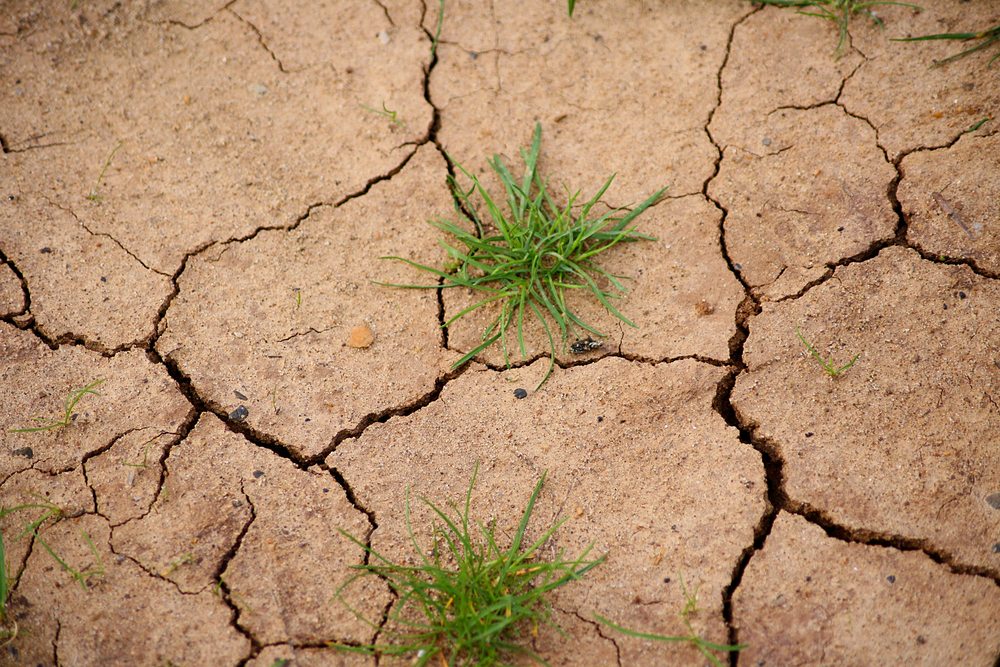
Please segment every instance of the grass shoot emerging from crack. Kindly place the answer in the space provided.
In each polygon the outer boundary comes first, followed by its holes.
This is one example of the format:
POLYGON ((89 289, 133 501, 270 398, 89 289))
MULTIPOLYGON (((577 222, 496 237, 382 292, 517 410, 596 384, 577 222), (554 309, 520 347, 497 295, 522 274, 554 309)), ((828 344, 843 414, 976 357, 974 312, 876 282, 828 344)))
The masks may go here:
MULTIPOLYGON (((1000 24, 982 31, 963 33, 942 33, 915 37, 894 39, 894 41, 908 42, 938 40, 972 41, 977 40, 978 44, 940 60, 934 61, 933 66, 942 66, 994 45, 1000 43, 1000 24)), ((1000 50, 987 63, 988 67, 993 65, 1000 57, 1000 50)))
POLYGON ((691 623, 690 617, 698 612, 697 588, 689 592, 682 577, 680 577, 680 586, 685 599, 685 604, 680 613, 681 618, 688 631, 688 635, 680 636, 670 636, 641 632, 622 627, 599 615, 595 615, 596 620, 609 627, 628 636, 648 640, 671 643, 688 643, 695 647, 714 667, 723 667, 723 663, 711 651, 732 652, 742 650, 746 645, 729 645, 710 642, 699 636, 694 630, 691 623))
MULTIPOLYGON (((82 570, 74 568, 64 559, 41 537, 44 527, 55 523, 65 517, 64 511, 58 506, 40 497, 37 503, 27 503, 9 507, 0 506, 0 519, 15 513, 41 510, 40 514, 33 520, 26 523, 24 528, 14 539, 23 539, 30 536, 39 545, 85 590, 89 590, 88 583, 92 577, 98 577, 104 575, 104 567, 97 549, 87 532, 80 532, 94 558, 94 564, 82 570)), ((13 579, 7 566, 4 539, 0 532, 0 648, 17 638, 18 628, 16 621, 8 612, 7 604, 13 579)))
POLYGON ((636 326, 611 303, 627 291, 620 276, 613 275, 596 264, 597 257, 620 243, 655 239, 634 229, 633 220, 661 197, 667 188, 659 190, 630 211, 617 209, 591 217, 594 208, 613 181, 613 174, 588 201, 578 205, 580 193, 570 194, 565 204, 557 204, 537 168, 541 142, 541 124, 535 126, 531 149, 520 152, 526 168, 523 177, 517 181, 498 155, 488 163, 505 188, 506 211, 475 175, 456 163, 456 167, 473 185, 464 191, 455 178, 448 179, 457 199, 459 216, 467 211, 473 231, 448 220, 436 219, 429 223, 455 238, 457 243, 439 242, 451 260, 443 270, 397 256, 381 258, 400 261, 439 278, 439 284, 424 285, 379 283, 388 286, 413 289, 466 288, 483 296, 445 321, 445 327, 483 307, 498 303, 500 312, 484 330, 478 343, 453 365, 456 369, 499 341, 506 365, 510 365, 508 331, 513 325, 521 358, 528 357, 524 337, 525 317, 535 316, 549 340, 550 366, 539 387, 547 380, 555 364, 556 342, 549 318, 557 325, 564 350, 572 328, 576 328, 602 338, 603 334, 574 313, 567 304, 566 293, 579 290, 592 294, 609 312, 629 326, 636 326), (481 199, 487 215, 477 212, 474 196, 481 199))
POLYGON ((837 26, 839 36, 837 46, 834 53, 836 59, 841 58, 845 52, 849 37, 849 24, 852 17, 856 14, 862 14, 867 15, 877 27, 883 27, 884 23, 872 8, 879 5, 891 5, 907 7, 917 10, 921 10, 919 6, 909 3, 884 0, 872 1, 846 0, 756 0, 757 4, 784 7, 797 7, 800 14, 818 17, 832 22, 837 26))
POLYGON ((61 419, 54 419, 37 417, 33 419, 36 426, 9 430, 13 433, 31 433, 52 430, 69 426, 73 420, 75 408, 82 398, 88 394, 101 395, 94 389, 105 381, 102 379, 98 379, 81 388, 74 389, 67 395, 64 406, 64 414, 61 419))
POLYGON ((831 359, 824 359, 810 342, 806 339, 797 327, 796 332, 799 339, 813 358, 821 365, 824 370, 830 377, 835 378, 841 375, 851 368, 859 358, 860 354, 855 355, 849 362, 839 367, 834 364, 831 359))
POLYGON ((583 576, 605 558, 588 559, 590 546, 574 559, 566 560, 559 554, 552 560, 541 560, 539 552, 565 520, 558 520, 528 545, 525 541, 526 530, 545 479, 544 473, 535 486, 508 548, 500 548, 494 526, 472 521, 470 513, 471 500, 479 466, 475 466, 462 509, 452 505, 450 514, 425 498, 420 498, 441 521, 429 550, 417 541, 411 524, 409 493, 405 507, 406 527, 419 563, 414 565, 395 564, 356 537, 340 532, 367 553, 369 564, 354 566, 359 571, 340 587, 335 596, 359 618, 376 630, 380 626, 347 605, 342 592, 360 577, 377 576, 387 581, 398 597, 381 632, 389 638, 389 643, 355 646, 335 644, 341 650, 375 655, 415 654, 414 665, 440 664, 489 666, 500 665, 511 656, 521 654, 543 664, 541 658, 516 638, 522 635, 536 636, 541 624, 556 628, 546 596, 552 591, 583 576))

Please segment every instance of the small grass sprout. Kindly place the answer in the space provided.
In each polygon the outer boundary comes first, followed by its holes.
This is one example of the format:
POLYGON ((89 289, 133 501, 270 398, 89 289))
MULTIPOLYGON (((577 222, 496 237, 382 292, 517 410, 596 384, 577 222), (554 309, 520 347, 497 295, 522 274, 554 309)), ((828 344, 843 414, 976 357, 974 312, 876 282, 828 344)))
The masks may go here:
POLYGON ((16 625, 8 629, 6 626, 8 622, 7 615, 7 604, 10 592, 10 584, 9 575, 6 563, 6 556, 2 532, 0 532, 0 640, 4 640, 8 639, 10 635, 16 634, 16 625))
POLYGON ((499 304, 499 314, 485 328, 478 343, 452 366, 457 369, 499 341, 506 366, 510 366, 508 331, 514 326, 521 358, 528 357, 524 337, 525 318, 533 316, 541 325, 549 341, 550 367, 538 386, 546 382, 555 364, 556 344, 549 318, 557 325, 564 350, 573 327, 598 337, 605 336, 569 309, 566 293, 581 290, 594 296, 606 310, 629 326, 637 327, 611 303, 627 291, 620 276, 613 275, 596 264, 597 257, 621 243, 656 239, 637 231, 632 224, 637 216, 659 200, 667 188, 660 189, 630 211, 616 209, 591 217, 592 211, 614 180, 613 174, 593 196, 577 208, 580 192, 569 195, 565 205, 557 204, 537 168, 542 135, 541 124, 536 124, 530 150, 520 152, 526 168, 523 177, 517 181, 498 155, 488 162, 505 189, 507 210, 502 210, 495 198, 475 175, 456 163, 456 168, 471 181, 471 188, 464 191, 454 177, 448 178, 457 200, 457 211, 475 231, 441 218, 429 223, 453 237, 458 243, 438 242, 450 258, 446 269, 439 269, 397 256, 381 258, 402 262, 439 278, 435 285, 377 283, 387 286, 414 289, 442 289, 465 288, 483 297, 454 314, 444 323, 445 327, 487 305, 499 304), (478 213, 473 197, 477 194, 488 215, 478 213))
POLYGON ((841 366, 836 366, 831 359, 824 359, 815 348, 804 336, 798 328, 796 328, 796 334, 809 353, 822 367, 829 377, 835 378, 843 374, 853 366, 859 358, 861 354, 856 354, 850 361, 841 366))
MULTIPOLYGON (((944 33, 906 38, 898 38, 893 41, 910 42, 936 40, 978 41, 978 44, 947 57, 933 62, 932 67, 942 66, 994 45, 1000 43, 1000 24, 977 32, 955 33, 944 33)), ((1000 57, 1000 49, 987 63, 988 67, 993 65, 1000 57)))
POLYGON ((439 41, 443 23, 445 4, 445 0, 439 0, 439 6, 435 32, 432 38, 431 49, 430 53, 432 62, 436 56, 436 51, 439 41))
POLYGON ((693 628, 689 618, 698 612, 697 588, 689 592, 681 575, 680 580, 681 589, 685 599, 684 606, 679 614, 688 631, 688 635, 678 636, 669 636, 632 630, 621 626, 599 615, 595 615, 596 620, 609 627, 628 636, 648 640, 671 643, 688 643, 695 647, 714 667, 723 667, 723 663, 711 651, 730 652, 739 651, 747 646, 742 644, 735 645, 719 644, 707 641, 696 633, 693 628))
POLYGON ((875 12, 872 8, 880 5, 891 5, 907 7, 920 10, 919 6, 909 3, 884 0, 872 1, 848 0, 756 0, 757 4, 784 7, 797 7, 799 14, 818 17, 833 22, 837 27, 839 36, 834 55, 837 60, 844 55, 849 37, 849 24, 852 17, 856 14, 863 14, 869 17, 876 26, 883 27, 885 23, 875 12))
POLYGON ((397 111, 389 110, 383 101, 381 110, 373 108, 363 104, 359 106, 369 112, 387 118, 393 126, 401 127, 406 124, 399 118, 397 111))
POLYGON ((96 202, 101 201, 102 197, 99 193, 99 189, 105 175, 115 155, 123 145, 123 142, 119 142, 111 151, 107 157, 98 176, 93 187, 86 197, 86 199, 96 202))
MULTIPOLYGON (((94 557, 94 565, 82 570, 73 567, 54 550, 40 535, 47 522, 55 523, 65 517, 65 512, 58 506, 40 497, 37 502, 27 503, 9 507, 0 506, 0 519, 15 513, 37 510, 42 512, 33 520, 26 523, 24 529, 13 539, 22 539, 29 536, 49 554, 84 590, 88 590, 89 578, 104 575, 104 567, 97 549, 89 535, 81 530, 81 535, 94 557)), ((17 621, 8 612, 7 605, 13 580, 11 573, 7 566, 4 538, 0 531, 0 647, 14 640, 18 633, 17 621)))
POLYGON ((101 395, 95 388, 103 383, 104 379, 98 379, 81 388, 70 391, 65 400, 64 413, 61 419, 54 419, 37 417, 33 419, 35 426, 10 430, 11 433, 31 433, 52 430, 69 426, 73 420, 76 406, 85 395, 101 395))
POLYGON ((575 8, 575 0, 567 0, 567 4, 568 16, 572 18, 575 8))
POLYGON ((358 617, 374 629, 381 627, 349 606, 342 592, 360 577, 377 576, 385 580, 398 597, 381 632, 390 642, 360 646, 331 644, 341 650, 374 655, 415 655, 413 665, 501 665, 513 655, 523 655, 543 665, 545 661, 516 638, 526 635, 536 636, 540 625, 556 628, 547 599, 549 592, 578 579, 604 561, 604 557, 589 559, 590 546, 574 559, 563 559, 561 552, 551 560, 542 560, 540 552, 566 519, 557 520, 528 545, 524 536, 545 479, 544 473, 535 486, 508 548, 499 547, 494 525, 473 521, 470 515, 471 500, 479 466, 475 466, 462 509, 450 504, 451 514, 425 498, 420 498, 441 521, 430 549, 418 543, 411 525, 409 491, 405 507, 407 532, 420 563, 412 566, 393 563, 356 537, 339 531, 367 553, 368 564, 353 566, 359 573, 349 578, 334 595, 358 617))

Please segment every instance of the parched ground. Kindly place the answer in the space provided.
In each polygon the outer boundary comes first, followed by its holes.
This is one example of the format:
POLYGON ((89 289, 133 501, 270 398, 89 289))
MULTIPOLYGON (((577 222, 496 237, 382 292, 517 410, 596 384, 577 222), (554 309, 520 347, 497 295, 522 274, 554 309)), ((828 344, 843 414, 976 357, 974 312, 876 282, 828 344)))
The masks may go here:
MULTIPOLYGON (((596 613, 641 632, 684 634, 682 581, 699 596, 692 629, 712 642, 745 644, 732 665, 998 665, 1000 654, 1000 66, 988 67, 989 50, 939 68, 928 65, 962 47, 950 42, 896 43, 888 38, 980 29, 1000 23, 1000 8, 992 0, 936 0, 924 12, 880 6, 884 30, 857 18, 844 57, 834 59, 835 30, 827 22, 739 0, 581 1, 572 20, 563 2, 511 3, 446 0, 437 48, 438 5, 409 0, 302 3, 166 0, 148 2, 7 0, 0 19, 0 505, 30 505, 0 519, 13 591, 7 608, 20 633, 0 653, 4 665, 375 665, 375 659, 336 653, 330 642, 369 643, 379 635, 333 596, 364 555, 338 528, 397 560, 411 559, 404 509, 407 490, 443 503, 461 498, 478 461, 473 513, 509 537, 535 482, 548 471, 531 531, 569 517, 547 549, 573 554, 592 544, 608 561, 553 597, 555 618, 568 632, 524 636, 552 665, 702 665, 693 647, 631 639, 595 622, 596 613), (616 172, 604 203, 627 207, 667 184, 667 196, 638 220, 657 240, 615 248, 605 266, 633 280, 620 307, 639 327, 623 327, 594 303, 580 310, 611 335, 583 356, 561 351, 548 384, 533 390, 548 368, 544 333, 529 328, 526 358, 508 369, 494 350, 453 371, 491 316, 483 312, 441 329, 469 295, 392 289, 375 284, 425 279, 385 254, 442 265, 438 232, 425 221, 454 211, 446 179, 456 162, 483 175, 494 152, 515 161, 537 121, 544 129, 541 167, 554 187, 593 191, 616 172), (97 380, 66 428, 15 434, 35 417, 60 417, 68 393, 97 380), (804 349, 799 332, 823 355, 854 367, 832 379, 804 349), (24 526, 59 507, 34 538, 24 526), (82 574, 75 582, 51 554, 82 574)), ((348 603, 376 623, 398 601, 386 584, 374 579, 346 589, 348 603)), ((432 517, 415 505, 414 529, 428 536, 432 517)))

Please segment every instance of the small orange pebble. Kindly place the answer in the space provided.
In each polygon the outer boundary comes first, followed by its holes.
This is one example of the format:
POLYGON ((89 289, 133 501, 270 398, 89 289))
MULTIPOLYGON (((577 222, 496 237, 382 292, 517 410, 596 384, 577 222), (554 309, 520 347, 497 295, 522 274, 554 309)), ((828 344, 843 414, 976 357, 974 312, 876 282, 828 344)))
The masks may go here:
POLYGON ((191 103, 192 99, 190 95, 183 95, 182 100, 183 104, 188 105, 192 104, 191 103))
POLYGON ((357 349, 365 349, 371 346, 374 341, 374 335, 371 329, 366 325, 358 325, 351 329, 347 343, 348 346, 357 349))

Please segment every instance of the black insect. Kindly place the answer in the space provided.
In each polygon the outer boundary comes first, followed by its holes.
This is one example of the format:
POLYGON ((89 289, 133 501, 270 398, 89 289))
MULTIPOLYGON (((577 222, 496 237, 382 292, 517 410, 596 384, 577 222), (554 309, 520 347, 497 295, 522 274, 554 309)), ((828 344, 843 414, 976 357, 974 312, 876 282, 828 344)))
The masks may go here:
POLYGON ((581 354, 601 348, 603 344, 599 341, 593 339, 589 337, 577 340, 571 344, 570 349, 573 354, 581 354))

